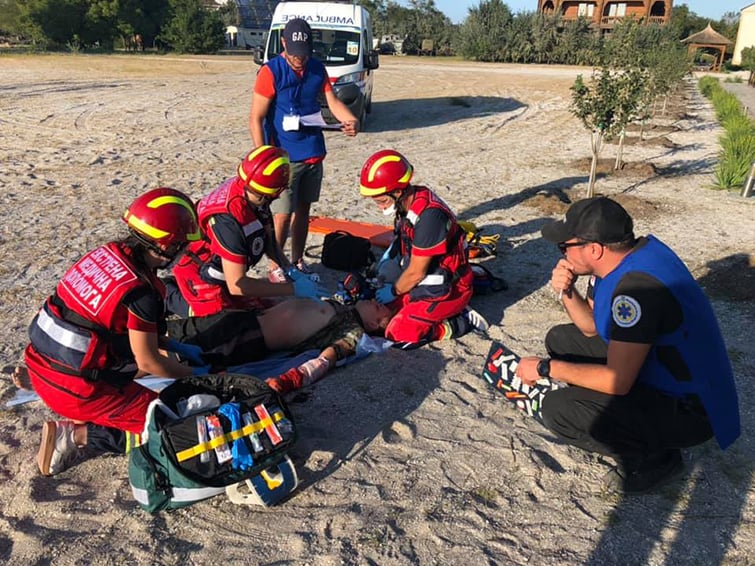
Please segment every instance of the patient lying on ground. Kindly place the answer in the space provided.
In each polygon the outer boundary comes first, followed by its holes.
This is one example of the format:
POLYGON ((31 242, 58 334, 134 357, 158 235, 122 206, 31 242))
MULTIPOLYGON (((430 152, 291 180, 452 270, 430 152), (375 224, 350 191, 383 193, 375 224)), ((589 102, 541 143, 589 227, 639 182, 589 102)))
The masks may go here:
POLYGON ((357 344, 364 333, 382 335, 393 313, 390 308, 373 300, 361 300, 349 307, 333 300, 319 302, 306 299, 291 299, 278 304, 260 313, 245 311, 230 311, 209 317, 183 319, 168 321, 168 332, 171 337, 200 347, 204 353, 203 357, 217 369, 232 367, 263 359, 278 351, 287 351, 295 354, 314 349, 320 350, 319 356, 294 369, 299 370, 297 376, 288 371, 288 380, 280 376, 279 382, 285 381, 287 386, 276 387, 276 382, 268 380, 271 386, 283 392, 310 384, 320 378, 338 361, 355 354, 357 344))

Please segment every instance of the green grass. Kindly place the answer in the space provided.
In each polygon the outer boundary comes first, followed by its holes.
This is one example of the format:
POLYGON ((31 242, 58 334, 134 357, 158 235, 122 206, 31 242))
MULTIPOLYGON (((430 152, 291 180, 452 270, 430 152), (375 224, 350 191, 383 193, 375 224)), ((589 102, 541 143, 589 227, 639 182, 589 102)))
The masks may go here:
POLYGON ((743 107, 737 98, 723 88, 717 79, 710 77, 702 77, 698 84, 702 94, 711 100, 718 119, 724 128, 725 132, 720 141, 721 145, 720 160, 716 168, 714 176, 716 186, 723 189, 727 189, 742 186, 747 178, 752 164, 755 160, 755 125, 751 119, 745 115, 743 107))

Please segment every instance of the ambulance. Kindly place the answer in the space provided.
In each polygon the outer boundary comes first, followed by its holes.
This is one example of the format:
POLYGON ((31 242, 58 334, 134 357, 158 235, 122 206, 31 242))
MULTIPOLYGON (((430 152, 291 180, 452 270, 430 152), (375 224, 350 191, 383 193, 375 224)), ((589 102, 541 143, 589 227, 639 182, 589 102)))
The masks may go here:
MULTIPOLYGON (((290 19, 301 18, 308 22, 313 31, 313 56, 325 64, 335 96, 343 102, 360 121, 360 128, 364 128, 367 113, 371 112, 374 71, 379 67, 378 52, 373 49, 373 32, 369 12, 364 8, 351 2, 284 2, 277 3, 262 57, 256 58, 259 64, 265 63, 283 50, 281 39, 284 27, 290 19)), ((337 122, 328 109, 325 99, 321 94, 322 115, 327 123, 337 122)))

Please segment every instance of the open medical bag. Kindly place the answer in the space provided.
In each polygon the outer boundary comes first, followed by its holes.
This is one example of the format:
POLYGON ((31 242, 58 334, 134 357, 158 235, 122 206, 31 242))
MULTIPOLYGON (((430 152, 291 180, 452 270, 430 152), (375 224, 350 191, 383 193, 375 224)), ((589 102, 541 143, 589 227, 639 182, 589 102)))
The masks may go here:
POLYGON ((166 387, 149 406, 141 445, 131 450, 129 458, 129 480, 135 498, 142 508, 152 513, 160 510, 184 507, 222 493, 227 493, 232 502, 270 506, 286 498, 298 484, 295 468, 287 453, 297 437, 292 417, 281 397, 263 381, 246 375, 223 374, 181 379, 166 387))

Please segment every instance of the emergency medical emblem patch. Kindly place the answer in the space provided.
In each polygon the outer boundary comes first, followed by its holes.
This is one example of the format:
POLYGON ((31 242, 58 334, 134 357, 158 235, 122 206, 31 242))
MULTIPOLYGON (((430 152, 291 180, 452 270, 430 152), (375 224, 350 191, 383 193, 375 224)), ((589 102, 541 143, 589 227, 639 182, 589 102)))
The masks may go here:
POLYGON ((263 237, 256 237, 252 242, 252 255, 255 257, 261 256, 263 252, 265 243, 263 237))
POLYGON ((633 298, 626 295, 619 295, 614 298, 612 305, 612 316, 614 321, 619 327, 626 328, 634 326, 641 319, 641 305, 633 298))

